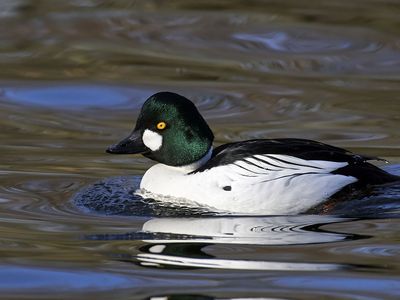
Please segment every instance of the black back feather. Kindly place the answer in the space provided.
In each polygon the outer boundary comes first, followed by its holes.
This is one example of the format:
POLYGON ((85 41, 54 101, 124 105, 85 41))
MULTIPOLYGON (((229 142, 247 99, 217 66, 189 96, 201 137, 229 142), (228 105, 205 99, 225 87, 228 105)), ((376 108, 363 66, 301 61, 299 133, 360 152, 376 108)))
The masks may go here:
POLYGON ((357 177, 360 184, 380 184, 400 180, 400 177, 390 174, 366 161, 371 160, 383 160, 377 157, 362 156, 340 148, 315 141, 303 139, 285 138, 287 139, 259 139, 230 143, 222 145, 214 149, 211 159, 205 164, 192 173, 201 172, 219 166, 227 165, 254 155, 273 154, 287 155, 306 160, 318 160, 340 162, 348 162, 347 166, 336 170, 331 173, 357 177))

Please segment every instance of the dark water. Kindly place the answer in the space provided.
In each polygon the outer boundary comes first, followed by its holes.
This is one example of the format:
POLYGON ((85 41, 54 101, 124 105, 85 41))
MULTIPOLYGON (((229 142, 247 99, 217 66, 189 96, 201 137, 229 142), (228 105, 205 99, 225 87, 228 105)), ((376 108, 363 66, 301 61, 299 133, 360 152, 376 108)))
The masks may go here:
POLYGON ((217 144, 238 140, 267 137, 300 137, 324 141, 363 154, 383 157, 391 163, 382 166, 400 175, 400 20, 400 3, 396 1, 122 1, 56 1, 2 0, 0 4, 0 229, 0 298, 9 299, 140 299, 160 297, 194 299, 262 298, 267 299, 400 299, 399 185, 380 187, 328 215, 266 216, 213 216, 206 212, 158 206, 151 202, 142 202, 131 194, 151 162, 140 156, 111 156, 104 153, 104 148, 129 132, 144 100, 155 91, 167 90, 181 93, 194 101, 215 132, 217 144))

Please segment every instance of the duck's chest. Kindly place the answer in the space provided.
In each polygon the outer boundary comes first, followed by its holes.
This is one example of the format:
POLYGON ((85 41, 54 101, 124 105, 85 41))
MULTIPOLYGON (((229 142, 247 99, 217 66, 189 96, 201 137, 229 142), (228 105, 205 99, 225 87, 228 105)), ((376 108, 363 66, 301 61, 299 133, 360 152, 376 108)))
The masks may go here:
POLYGON ((222 197, 227 196, 220 192, 224 191, 221 187, 224 181, 224 176, 215 172, 204 172, 192 174, 178 168, 171 167, 161 164, 157 164, 148 170, 143 177, 140 186, 140 188, 157 195, 169 196, 179 198, 183 198, 194 201, 204 203, 206 198, 210 198, 211 194, 213 199, 215 196, 222 197), (200 202, 199 199, 203 199, 200 202))

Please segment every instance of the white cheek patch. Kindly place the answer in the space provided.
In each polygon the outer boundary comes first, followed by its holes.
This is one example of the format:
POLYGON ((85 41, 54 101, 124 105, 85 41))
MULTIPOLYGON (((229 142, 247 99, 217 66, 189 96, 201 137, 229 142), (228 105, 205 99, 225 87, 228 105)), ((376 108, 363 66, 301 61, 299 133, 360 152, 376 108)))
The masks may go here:
POLYGON ((146 129, 143 134, 142 138, 144 145, 153 151, 156 151, 160 149, 162 145, 163 138, 159 133, 146 129))

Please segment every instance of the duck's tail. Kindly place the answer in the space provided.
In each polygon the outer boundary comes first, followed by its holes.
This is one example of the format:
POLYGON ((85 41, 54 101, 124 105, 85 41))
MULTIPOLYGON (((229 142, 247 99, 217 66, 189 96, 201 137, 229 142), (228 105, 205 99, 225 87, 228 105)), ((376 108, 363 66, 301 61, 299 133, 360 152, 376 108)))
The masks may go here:
POLYGON ((368 185, 377 185, 389 183, 399 181, 400 183, 400 176, 395 175, 389 173, 382 169, 367 162, 360 163, 356 163, 350 164, 342 168, 336 170, 331 173, 344 175, 348 176, 352 176, 358 179, 357 185, 365 186, 368 185))

